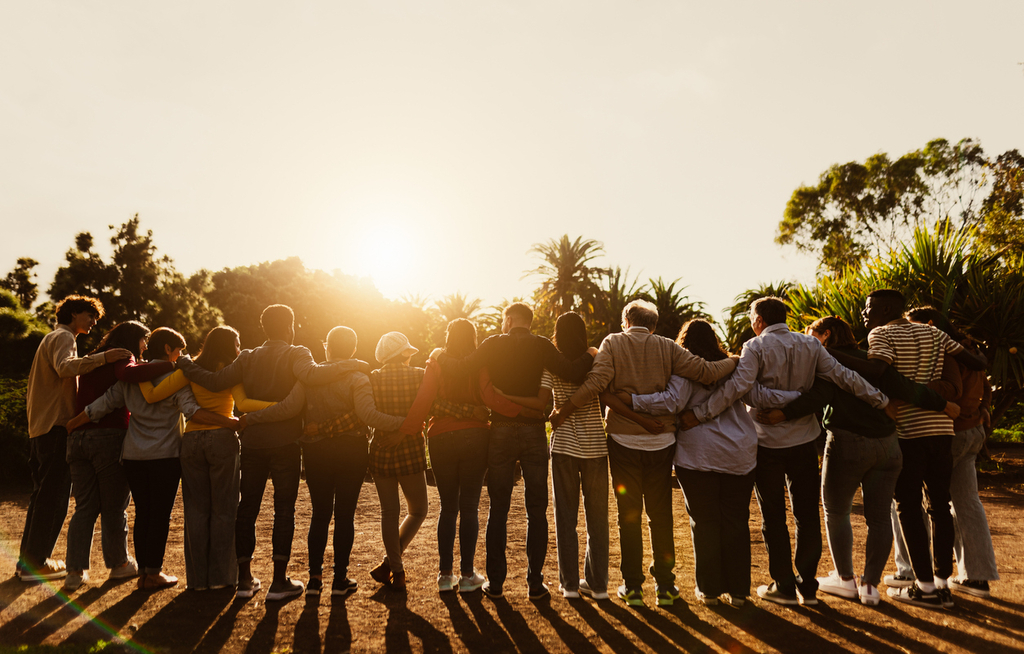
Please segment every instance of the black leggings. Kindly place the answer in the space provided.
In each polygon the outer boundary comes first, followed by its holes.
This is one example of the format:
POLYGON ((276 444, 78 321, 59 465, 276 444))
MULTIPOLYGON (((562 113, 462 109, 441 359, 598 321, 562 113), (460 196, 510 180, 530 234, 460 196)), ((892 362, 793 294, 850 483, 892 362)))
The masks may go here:
POLYGON ((169 523, 181 475, 180 459, 176 457, 156 460, 123 460, 123 465, 135 505, 134 536, 135 551, 140 571, 146 574, 155 574, 162 570, 164 556, 169 529, 169 523))

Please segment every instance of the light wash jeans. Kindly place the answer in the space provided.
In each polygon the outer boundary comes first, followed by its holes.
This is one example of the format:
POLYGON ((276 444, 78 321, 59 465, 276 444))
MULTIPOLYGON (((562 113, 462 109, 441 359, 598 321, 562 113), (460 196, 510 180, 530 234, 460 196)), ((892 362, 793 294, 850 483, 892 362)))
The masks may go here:
POLYGON ((859 487, 862 491, 864 515, 867 525, 863 582, 877 586, 881 579, 892 543, 892 532, 889 521, 889 509, 902 465, 902 454, 896 433, 882 438, 870 438, 848 431, 835 429, 829 431, 824 456, 821 490, 829 548, 836 571, 842 576, 854 576, 854 570, 852 557, 853 535, 850 518, 854 495, 859 487))
POLYGON ((185 546, 184 550, 188 588, 207 588, 211 586, 228 586, 237 584, 237 558, 235 552, 235 526, 239 497, 240 446, 234 430, 222 429, 187 431, 182 435, 181 464, 185 546))
MULTIPOLYGON (((973 428, 956 432, 952 442, 953 465, 950 492, 955 529, 954 554, 959 577, 977 581, 993 581, 999 579, 991 537, 986 515, 978 494, 976 458, 985 443, 986 435, 983 425, 979 425, 973 428)), ((906 547, 899 529, 894 507, 892 515, 895 537, 895 557, 898 575, 914 577, 906 547)))
POLYGON ((584 571, 584 578, 594 592, 606 592, 608 588, 609 542, 608 495, 609 472, 607 456, 596 458, 582 458, 553 452, 551 456, 551 472, 559 579, 562 587, 571 590, 578 590, 579 580, 579 537, 577 531, 581 488, 583 493, 587 536, 584 571))
POLYGON ((101 516, 101 542, 105 566, 110 569, 128 562, 126 509, 130 498, 129 485, 120 461, 122 446, 126 431, 121 429, 75 430, 69 437, 67 445, 67 460, 70 470, 75 500, 75 511, 68 526, 67 565, 69 570, 89 570, 96 517, 101 516))

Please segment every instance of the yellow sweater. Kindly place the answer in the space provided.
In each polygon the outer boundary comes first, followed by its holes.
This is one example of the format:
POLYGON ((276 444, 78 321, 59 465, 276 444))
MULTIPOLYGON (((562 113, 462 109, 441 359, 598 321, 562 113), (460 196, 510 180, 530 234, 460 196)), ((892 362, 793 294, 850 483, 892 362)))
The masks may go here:
MULTIPOLYGON (((228 418, 232 417, 236 404, 240 412, 246 413, 274 406, 275 402, 266 402, 247 398, 242 383, 222 392, 213 392, 192 382, 192 390, 198 404, 203 408, 228 418)), ((181 370, 177 370, 155 386, 150 382, 144 382, 138 385, 147 402, 152 404, 169 397, 190 383, 181 370)), ((193 419, 188 421, 185 432, 204 430, 220 429, 220 426, 204 424, 193 419)))

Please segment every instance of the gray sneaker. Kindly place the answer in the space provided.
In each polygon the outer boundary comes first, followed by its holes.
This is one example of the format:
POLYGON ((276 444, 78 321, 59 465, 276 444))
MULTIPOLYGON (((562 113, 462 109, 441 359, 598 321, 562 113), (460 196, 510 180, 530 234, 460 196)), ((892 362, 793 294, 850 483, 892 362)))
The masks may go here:
POLYGON ((246 599, 251 598, 261 589, 261 580, 255 577, 251 577, 250 579, 246 580, 239 579, 236 590, 236 598, 246 599))

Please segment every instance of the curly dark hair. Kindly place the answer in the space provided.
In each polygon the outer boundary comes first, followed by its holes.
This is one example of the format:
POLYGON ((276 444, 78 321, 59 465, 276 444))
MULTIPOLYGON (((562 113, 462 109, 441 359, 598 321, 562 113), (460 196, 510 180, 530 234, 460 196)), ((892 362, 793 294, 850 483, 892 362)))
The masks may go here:
POLYGON ((89 312, 98 320, 102 318, 104 314, 104 308, 102 304, 98 299, 77 295, 70 295, 61 300, 56 306, 55 311, 57 324, 69 325, 73 317, 76 313, 89 312))

